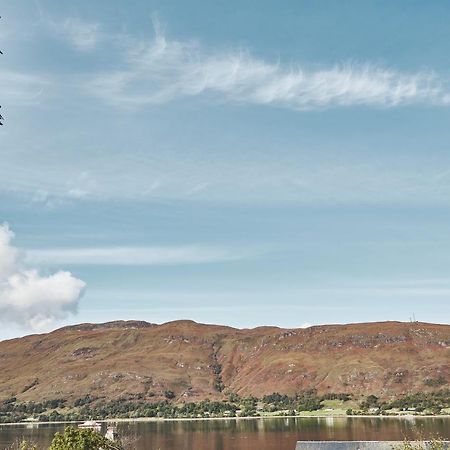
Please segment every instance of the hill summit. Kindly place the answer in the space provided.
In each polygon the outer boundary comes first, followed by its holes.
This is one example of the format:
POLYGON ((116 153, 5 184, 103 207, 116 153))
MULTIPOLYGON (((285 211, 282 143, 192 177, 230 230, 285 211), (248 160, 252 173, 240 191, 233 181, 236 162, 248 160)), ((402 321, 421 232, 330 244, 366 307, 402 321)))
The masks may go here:
POLYGON ((192 321, 177 321, 158 325, 140 321, 117 321, 103 324, 83 324, 65 327, 47 334, 35 335, 0 342, 0 401, 13 397, 20 401, 42 401, 60 398, 73 402, 88 395, 109 400, 139 398, 150 402, 165 399, 168 391, 173 393, 173 401, 197 401, 207 398, 220 400, 233 393, 243 396, 253 395, 259 397, 276 392, 289 395, 313 389, 320 393, 347 393, 361 397, 374 394, 385 399, 410 393, 448 388, 450 381, 450 326, 415 322, 408 323, 392 322, 315 326, 305 329, 283 329, 275 327, 263 327, 252 329, 237 329, 225 326, 199 324, 192 321))

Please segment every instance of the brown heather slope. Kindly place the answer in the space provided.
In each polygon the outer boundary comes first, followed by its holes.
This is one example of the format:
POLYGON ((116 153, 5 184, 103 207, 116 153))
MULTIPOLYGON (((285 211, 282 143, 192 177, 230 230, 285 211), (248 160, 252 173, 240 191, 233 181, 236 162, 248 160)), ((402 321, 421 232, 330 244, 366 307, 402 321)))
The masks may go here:
POLYGON ((291 394, 313 388, 320 392, 350 393, 360 396, 374 394, 386 398, 410 392, 427 391, 448 388, 450 384, 450 326, 421 323, 404 323, 394 322, 317 326, 306 329, 283 329, 272 327, 239 330, 230 327, 200 324, 190 321, 179 321, 158 325, 134 321, 102 324, 86 324, 63 328, 47 334, 35 335, 0 342, 0 401, 15 396, 20 401, 39 401, 62 398, 73 401, 88 394, 108 399, 127 398, 141 398, 151 401, 161 400, 166 390, 175 391, 176 400, 195 401, 206 398, 219 399, 232 392, 242 395, 260 396, 276 392, 291 394), (217 383, 223 383, 223 394, 217 390, 217 383))

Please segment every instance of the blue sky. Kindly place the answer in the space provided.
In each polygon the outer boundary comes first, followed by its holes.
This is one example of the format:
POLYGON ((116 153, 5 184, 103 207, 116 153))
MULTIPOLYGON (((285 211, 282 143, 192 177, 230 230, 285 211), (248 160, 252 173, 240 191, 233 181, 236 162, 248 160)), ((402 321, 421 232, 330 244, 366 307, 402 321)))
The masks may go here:
POLYGON ((157 323, 181 318, 246 327, 269 324, 292 327, 326 323, 410 319, 450 323, 450 151, 450 67, 448 63, 450 9, 447 2, 391 1, 226 1, 95 1, 19 0, 1 3, 0 40, 0 96, 5 123, 0 132, 0 222, 5 223, 0 241, 0 339, 78 322, 137 318, 157 323), (11 280, 15 275, 19 286, 15 291, 11 280))

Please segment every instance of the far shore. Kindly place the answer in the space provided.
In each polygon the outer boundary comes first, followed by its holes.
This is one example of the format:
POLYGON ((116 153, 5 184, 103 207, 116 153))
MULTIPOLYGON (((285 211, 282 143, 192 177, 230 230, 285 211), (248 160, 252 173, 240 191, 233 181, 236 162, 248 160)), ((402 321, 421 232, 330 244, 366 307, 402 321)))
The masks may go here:
MULTIPOLYGON (((167 418, 153 417, 131 418, 123 418, 103 419, 95 420, 95 422, 102 423, 123 423, 146 422, 164 422, 187 421, 201 421, 246 420, 299 418, 300 419, 335 419, 352 418, 389 419, 405 419, 409 420, 414 419, 450 419, 450 414, 440 415, 424 415, 403 414, 399 415, 300 415, 278 416, 257 416, 229 417, 190 418, 167 418)), ((7 426, 47 425, 80 424, 84 421, 56 421, 48 422, 31 421, 27 422, 0 423, 0 427, 7 426)))

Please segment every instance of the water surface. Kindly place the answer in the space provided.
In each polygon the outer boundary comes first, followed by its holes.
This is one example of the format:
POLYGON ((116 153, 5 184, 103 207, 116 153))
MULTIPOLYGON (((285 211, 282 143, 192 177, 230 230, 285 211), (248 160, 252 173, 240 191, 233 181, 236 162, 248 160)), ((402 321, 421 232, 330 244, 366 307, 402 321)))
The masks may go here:
MULTIPOLYGON (((118 432, 137 438, 136 450, 293 450, 297 440, 393 440, 414 439, 419 434, 424 437, 439 437, 450 440, 450 418, 437 417, 433 418, 363 418, 359 417, 337 418, 293 418, 202 420, 188 420, 118 423, 118 432)), ((55 432, 63 430, 68 425, 58 424, 49 424, 41 425, 32 424, 28 425, 10 425, 0 426, 0 449, 4 449, 15 440, 23 437, 37 443, 39 448, 48 447, 55 432)))

